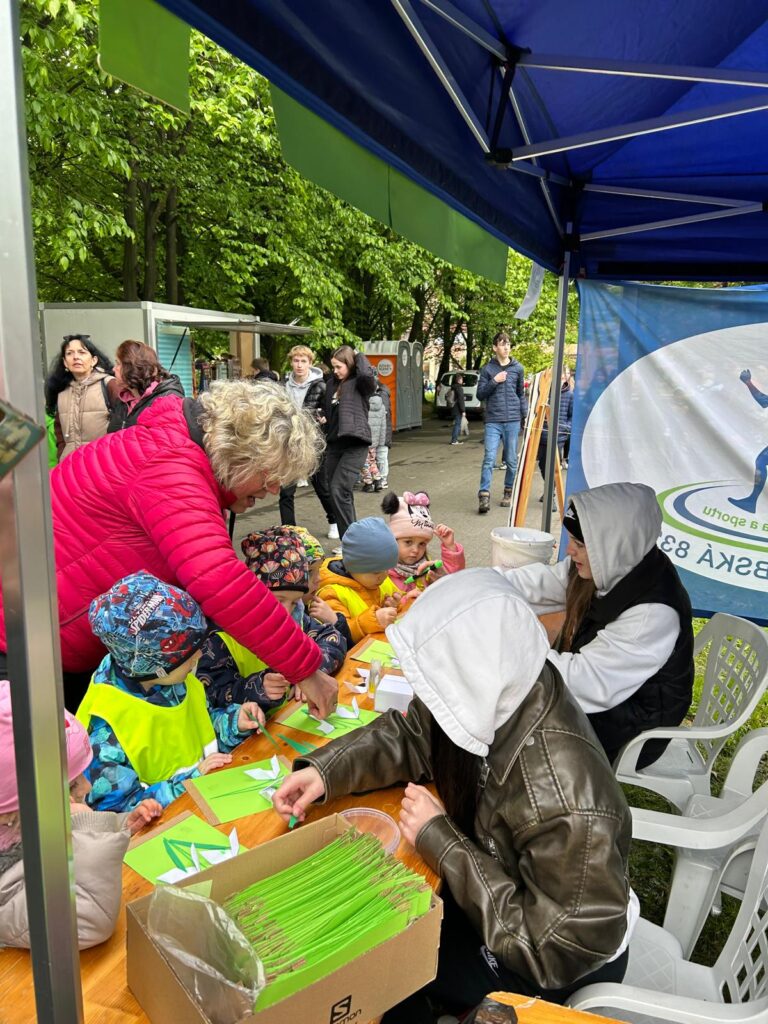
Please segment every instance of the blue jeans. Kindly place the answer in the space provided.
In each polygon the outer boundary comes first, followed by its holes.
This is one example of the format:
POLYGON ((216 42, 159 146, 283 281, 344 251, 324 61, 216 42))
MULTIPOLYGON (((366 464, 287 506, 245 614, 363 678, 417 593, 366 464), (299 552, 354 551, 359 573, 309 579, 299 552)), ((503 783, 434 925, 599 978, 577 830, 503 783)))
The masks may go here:
POLYGON ((519 420, 501 423, 493 422, 485 423, 484 440, 484 456, 481 470, 480 491, 490 492, 493 469, 496 459, 499 444, 503 443, 506 467, 504 485, 505 489, 513 488, 517 467, 517 443, 520 424, 519 420))
POLYGON ((457 410, 454 413, 454 417, 451 440, 451 443, 455 442, 459 440, 462 418, 462 413, 457 410))

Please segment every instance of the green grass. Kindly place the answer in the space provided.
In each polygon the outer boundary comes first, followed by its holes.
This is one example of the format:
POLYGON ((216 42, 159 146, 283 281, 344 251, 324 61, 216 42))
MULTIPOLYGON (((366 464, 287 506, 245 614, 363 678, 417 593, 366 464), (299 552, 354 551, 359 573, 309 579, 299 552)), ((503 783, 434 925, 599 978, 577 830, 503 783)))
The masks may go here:
MULTIPOLYGON (((631 883, 640 900, 642 915, 653 923, 662 924, 674 865, 674 854, 670 848, 647 842, 633 840, 630 855, 630 875, 631 883)), ((692 955, 692 961, 710 966, 715 962, 730 931, 740 906, 737 900, 724 896, 722 902, 722 913, 718 916, 710 915, 692 955)), ((712 788, 715 794, 719 793, 738 742, 748 732, 768 725, 768 694, 761 702, 747 725, 732 736, 718 757, 713 771, 712 788)), ((633 806, 662 811, 676 810, 664 798, 648 790, 632 786, 624 786, 628 801, 633 806)), ((695 713, 701 695, 706 656, 706 650, 696 658, 696 673, 691 719, 695 713)), ((758 773, 758 782, 768 779, 768 759, 764 757, 758 773)), ((698 633, 705 624, 706 619, 695 619, 693 632, 698 633)))

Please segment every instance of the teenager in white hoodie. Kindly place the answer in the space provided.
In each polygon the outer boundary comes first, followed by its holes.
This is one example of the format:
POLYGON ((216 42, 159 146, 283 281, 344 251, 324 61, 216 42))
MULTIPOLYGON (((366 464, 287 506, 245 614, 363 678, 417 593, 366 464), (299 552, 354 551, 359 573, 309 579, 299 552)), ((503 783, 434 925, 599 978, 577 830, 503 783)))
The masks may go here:
MULTIPOLYGON (((562 523, 570 535, 565 559, 554 565, 535 564, 503 572, 516 594, 527 600, 537 614, 565 610, 565 621, 549 658, 587 714, 611 762, 627 742, 648 728, 678 726, 690 708, 694 675, 691 603, 671 561, 656 545, 663 521, 655 492, 645 484, 612 483, 572 495, 562 523)), ((660 757, 667 741, 654 740, 645 744, 637 765, 642 769, 660 757)))
POLYGON ((489 991, 509 989, 562 1002, 576 988, 595 981, 622 980, 626 965, 628 936, 638 911, 626 874, 632 821, 626 801, 589 723, 548 659, 546 633, 531 610, 493 569, 472 569, 437 581, 425 591, 407 615, 386 632, 416 696, 406 716, 391 710, 373 723, 298 760, 274 798, 274 807, 287 821, 291 814, 302 820, 311 801, 408 782, 400 815, 401 832, 442 879, 445 908, 436 982, 385 1018, 400 1021, 431 1021, 426 995, 452 1010, 475 1006, 489 991), (432 780, 438 795, 423 785, 432 780))

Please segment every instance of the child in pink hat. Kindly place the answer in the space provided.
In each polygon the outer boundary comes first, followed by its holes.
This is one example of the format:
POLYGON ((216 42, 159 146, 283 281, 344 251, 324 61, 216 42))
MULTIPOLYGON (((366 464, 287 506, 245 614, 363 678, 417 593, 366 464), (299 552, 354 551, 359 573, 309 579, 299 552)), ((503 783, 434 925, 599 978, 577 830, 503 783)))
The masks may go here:
POLYGON ((398 543, 399 560, 397 565, 389 571, 389 577, 398 590, 415 596, 428 585, 442 576, 464 569, 466 565, 463 546, 456 542, 454 532, 449 526, 442 524, 435 526, 431 517, 429 496, 424 492, 406 492, 400 498, 393 492, 389 492, 382 501, 382 509, 389 517, 389 526, 398 543), (441 540, 440 566, 427 559, 427 548, 434 535, 441 540))
MULTIPOLYGON (((74 716, 65 710, 67 766, 70 795, 79 947, 84 949, 105 941, 113 933, 120 907, 122 887, 122 862, 131 835, 161 813, 163 809, 154 801, 145 801, 130 815, 92 812, 82 803, 91 786, 82 774, 93 758, 87 732, 74 716)), ((0 684, 0 946, 30 947, 19 814, 19 800, 16 776, 10 683, 4 679, 0 684)))

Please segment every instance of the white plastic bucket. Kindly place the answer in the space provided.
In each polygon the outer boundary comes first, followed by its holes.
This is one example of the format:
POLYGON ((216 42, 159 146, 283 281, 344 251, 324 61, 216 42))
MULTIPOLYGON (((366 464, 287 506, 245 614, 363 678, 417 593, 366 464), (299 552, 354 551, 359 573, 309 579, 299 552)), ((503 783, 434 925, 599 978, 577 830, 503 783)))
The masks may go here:
POLYGON ((551 561, 555 544, 555 536, 542 531, 520 527, 496 527, 491 532, 491 565, 507 568, 514 568, 538 562, 547 564, 551 561))

